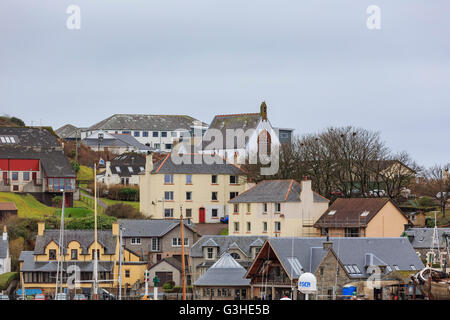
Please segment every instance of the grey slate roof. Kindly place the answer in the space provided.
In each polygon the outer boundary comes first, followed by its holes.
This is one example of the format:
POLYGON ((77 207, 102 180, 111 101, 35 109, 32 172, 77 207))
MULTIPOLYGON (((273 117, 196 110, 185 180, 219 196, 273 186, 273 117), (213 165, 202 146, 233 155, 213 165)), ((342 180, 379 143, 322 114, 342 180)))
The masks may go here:
POLYGON ((3 149, 0 145, 0 159, 39 159, 44 170, 47 176, 52 177, 77 177, 67 157, 64 155, 62 150, 47 148, 35 148, 16 146, 4 147, 3 149))
POLYGON ((99 143, 98 139, 94 138, 90 138, 88 137, 82 140, 82 143, 90 147, 134 147, 140 150, 148 151, 153 150, 149 147, 141 143, 134 137, 130 135, 126 134, 109 134, 115 139, 104 139, 99 143))
MULTIPOLYGON (((333 243, 333 250, 336 254, 343 265, 356 265, 362 273, 360 274, 350 274, 350 276, 357 278, 364 278, 369 276, 366 272, 366 265, 368 258, 382 265, 388 265, 394 270, 394 265, 398 265, 400 270, 411 270, 411 264, 418 270, 422 269, 424 265, 407 239, 402 237, 398 238, 332 238, 328 239, 333 243)), ((314 272, 326 253, 323 249, 323 243, 327 238, 316 237, 312 238, 269 238, 270 244, 280 259, 287 272, 294 279, 298 278, 299 274, 292 266, 288 259, 291 258, 296 258, 303 269, 302 272, 314 272)))
MULTIPOLYGON (((75 241, 79 242, 82 249, 82 253, 86 255, 89 247, 94 241, 94 230, 64 230, 64 248, 66 248, 71 241, 75 241)), ((46 246, 52 241, 59 245, 59 230, 44 230, 44 236, 36 236, 35 250, 35 254, 43 254, 46 246)), ((116 236, 113 236, 111 230, 98 230, 98 240, 101 245, 105 248, 105 254, 114 254, 116 245, 116 236)))
MULTIPOLYGON (((24 147, 24 146, 33 147, 42 147, 46 148, 53 147, 59 147, 59 143, 56 136, 52 135, 48 130, 41 128, 13 127, 0 127, 0 136, 14 136, 16 141, 14 145, 24 147)), ((5 145, 0 144, 0 150, 5 145)))
POLYGON ((1 232, 0 234, 0 259, 5 259, 7 256, 9 246, 9 242, 7 239, 6 241, 1 238, 1 232))
MULTIPOLYGON (((413 247, 416 248, 431 248, 434 230, 434 228, 410 228, 405 232, 413 247)), ((438 228, 439 244, 440 248, 445 247, 445 242, 443 239, 443 235, 447 233, 450 237, 450 228, 438 228)))
POLYGON ((212 265, 207 271, 194 282, 194 286, 249 286, 250 282, 250 279, 245 279, 244 276, 246 272, 245 268, 244 268, 232 258, 230 254, 224 253, 219 260, 212 265))
POLYGON ((117 156, 111 160, 111 167, 110 167, 112 174, 116 174, 122 177, 131 177, 132 175, 136 175, 142 172, 141 168, 145 169, 145 165, 146 161, 144 157, 139 154, 132 152, 128 153, 117 156), (133 171, 132 174, 129 170, 129 167, 131 167, 133 171), (118 166, 120 168, 120 172, 116 170, 118 166))
MULTIPOLYGON (((223 144, 220 149, 226 149, 226 136, 227 138, 226 131, 228 129, 236 130, 234 129, 241 129, 245 132, 250 129, 256 129, 261 119, 260 113, 248 113, 246 114, 217 115, 216 115, 210 125, 203 138, 202 145, 203 150, 213 149, 209 146, 214 140, 214 136, 211 129, 220 130, 223 138, 223 144)), ((235 140, 233 149, 235 149, 242 146, 237 146, 237 142, 235 140)))
POLYGON ((216 155, 206 156, 211 158, 213 163, 211 165, 208 161, 202 154, 189 154, 183 155, 188 163, 183 163, 179 164, 175 163, 170 152, 165 158, 154 164, 154 168, 151 173, 185 174, 214 174, 221 175, 219 174, 232 175, 242 175, 245 173, 236 166, 227 162, 225 159, 216 155))
POLYGON ((70 124, 67 124, 63 126, 54 131, 61 139, 79 139, 81 135, 81 128, 78 128, 70 124))
MULTIPOLYGON (((99 122, 88 128, 88 130, 96 130, 100 129, 105 130, 137 130, 160 131, 172 131, 179 129, 190 130, 191 126, 193 126, 196 119, 186 115, 160 115, 138 114, 115 114, 106 119, 99 122)), ((202 125, 206 125, 203 122, 202 125)))
MULTIPOLYGON (((264 180, 253 187, 240 194, 229 201, 229 203, 233 203, 270 202, 300 202, 301 184, 294 180, 264 180)), ((329 202, 329 200, 314 192, 313 193, 313 198, 314 202, 329 202)))
MULTIPOLYGON (((25 272, 57 272, 57 261, 46 261, 38 262, 34 261, 34 251, 22 251, 18 260, 24 262, 20 271, 25 272)), ((70 265, 75 265, 79 267, 81 272, 94 272, 94 263, 91 261, 64 261, 63 266, 63 270, 67 270, 70 265)), ((110 261, 98 261, 98 272, 109 272, 113 271, 114 262, 110 261)))
POLYGON ((206 235, 202 237, 191 247, 190 254, 191 257, 203 257, 203 247, 212 246, 212 240, 219 248, 219 256, 225 253, 231 245, 235 242, 242 252, 248 256, 252 255, 251 254, 251 246, 257 239, 261 239, 263 243, 268 237, 264 236, 236 236, 214 235, 206 235))
MULTIPOLYGON (((123 233, 123 237, 161 237, 176 227, 180 225, 180 220, 170 219, 172 220, 156 219, 144 219, 140 220, 130 219, 119 220, 120 227, 124 229, 123 233)), ((195 224, 184 219, 184 225, 189 229, 193 230, 195 224)))

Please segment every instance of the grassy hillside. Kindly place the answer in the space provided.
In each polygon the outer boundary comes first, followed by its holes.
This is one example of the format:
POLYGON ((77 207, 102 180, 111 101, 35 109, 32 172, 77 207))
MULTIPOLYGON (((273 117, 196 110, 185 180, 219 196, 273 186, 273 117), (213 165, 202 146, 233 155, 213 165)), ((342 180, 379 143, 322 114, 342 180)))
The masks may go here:
POLYGON ((8 272, 10 273, 5 273, 0 275, 0 290, 6 290, 11 282, 12 281, 15 279, 18 279, 19 275, 18 272, 8 272))
POLYGON ((140 202, 138 201, 129 201, 113 200, 106 198, 100 198, 101 200, 102 201, 108 205, 112 205, 120 203, 126 204, 130 205, 140 212, 140 202))
POLYGON ((4 192, 0 192, 0 202, 14 202, 18 210, 18 216, 21 217, 33 218, 34 217, 40 217, 46 215, 53 215, 57 209, 50 207, 43 204, 37 200, 31 195, 27 194, 28 195, 21 195, 13 193, 4 192))
POLYGON ((80 165, 80 169, 78 173, 77 174, 77 179, 80 180, 93 180, 93 169, 83 165, 80 165))

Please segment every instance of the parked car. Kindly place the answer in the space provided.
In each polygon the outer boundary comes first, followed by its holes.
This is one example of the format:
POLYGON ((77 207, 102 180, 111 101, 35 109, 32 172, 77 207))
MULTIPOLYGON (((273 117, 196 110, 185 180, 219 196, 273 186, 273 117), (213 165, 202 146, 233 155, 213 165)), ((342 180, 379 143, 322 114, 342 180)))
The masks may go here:
POLYGON ((5 295, 0 295, 0 300, 9 300, 9 296, 5 295))
POLYGON ((220 218, 220 222, 224 223, 228 223, 229 219, 228 215, 224 217, 222 217, 220 218))
POLYGON ((58 293, 57 295, 56 293, 55 300, 68 300, 68 297, 66 293, 58 293))
POLYGON ((381 190, 375 189, 370 191, 369 190, 369 194, 372 196, 384 196, 386 195, 386 191, 385 190, 381 190))
POLYGON ((72 299, 75 300, 87 300, 86 296, 83 294, 75 294, 74 298, 72 299))
POLYGON ((44 294, 37 294, 36 296, 35 294, 34 300, 46 300, 46 298, 44 294))

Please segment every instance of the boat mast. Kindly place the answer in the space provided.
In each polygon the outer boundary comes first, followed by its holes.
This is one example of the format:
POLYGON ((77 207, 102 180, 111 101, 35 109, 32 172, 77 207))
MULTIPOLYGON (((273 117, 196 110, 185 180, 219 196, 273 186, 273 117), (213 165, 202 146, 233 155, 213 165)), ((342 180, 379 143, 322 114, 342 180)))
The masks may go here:
POLYGON ((180 219, 180 223, 181 243, 181 260, 182 264, 181 268, 182 284, 182 288, 183 300, 186 300, 186 293, 185 264, 184 245, 184 227, 182 211, 182 207, 180 207, 180 213, 181 211, 180 219))
POLYGON ((94 271, 93 269, 94 274, 93 275, 94 285, 93 292, 94 290, 93 297, 94 300, 98 300, 98 258, 97 253, 98 255, 97 240, 97 189, 96 168, 96 163, 94 163, 94 271))
POLYGON ((66 190, 62 189, 62 202, 61 221, 60 225, 59 244, 59 254, 57 266, 56 283, 55 294, 55 298, 57 297, 56 296, 59 292, 59 288, 63 289, 62 288, 63 276, 63 272, 64 250, 64 219, 65 197, 65 191, 66 190))

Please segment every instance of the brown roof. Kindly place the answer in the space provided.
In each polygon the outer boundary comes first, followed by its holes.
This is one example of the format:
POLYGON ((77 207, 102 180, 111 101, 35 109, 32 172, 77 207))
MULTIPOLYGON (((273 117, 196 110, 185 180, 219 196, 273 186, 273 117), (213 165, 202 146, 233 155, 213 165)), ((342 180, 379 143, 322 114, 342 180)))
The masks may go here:
POLYGON ((346 226, 350 227, 355 226, 364 226, 390 201, 403 215, 403 212, 388 198, 337 198, 323 215, 317 221, 314 226, 317 227, 334 227, 332 226, 341 227, 346 226), (368 212, 365 216, 361 216, 361 214, 366 211, 368 212), (336 212, 330 216, 331 211, 335 211, 336 212))
POLYGON ((0 210, 5 211, 12 211, 17 210, 17 208, 14 202, 0 202, 0 210))

